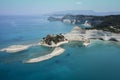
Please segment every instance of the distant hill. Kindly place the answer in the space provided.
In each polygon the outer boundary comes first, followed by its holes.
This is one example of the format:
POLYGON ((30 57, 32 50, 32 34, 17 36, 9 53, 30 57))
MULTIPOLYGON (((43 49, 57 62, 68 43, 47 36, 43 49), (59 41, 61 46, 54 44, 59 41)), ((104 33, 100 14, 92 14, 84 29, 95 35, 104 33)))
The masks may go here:
MULTIPOLYGON (((76 24, 88 25, 92 27, 91 29, 97 29, 107 31, 115 32, 116 33, 120 33, 120 15, 114 15, 104 16, 100 16, 86 15, 66 15, 61 18, 51 17, 48 18, 49 21, 61 21, 65 23, 76 24)), ((90 29, 89 27, 88 29, 90 29)))
POLYGON ((108 16, 105 16, 101 18, 101 20, 102 22, 94 26, 93 28, 97 29, 101 29, 107 31, 115 32, 116 33, 120 33, 120 15, 112 15, 108 16))
POLYGON ((67 10, 65 11, 59 11, 52 13, 50 13, 51 15, 60 16, 68 14, 71 15, 93 15, 100 16, 113 15, 119 15, 120 13, 120 11, 114 12, 97 12, 90 10, 67 10))

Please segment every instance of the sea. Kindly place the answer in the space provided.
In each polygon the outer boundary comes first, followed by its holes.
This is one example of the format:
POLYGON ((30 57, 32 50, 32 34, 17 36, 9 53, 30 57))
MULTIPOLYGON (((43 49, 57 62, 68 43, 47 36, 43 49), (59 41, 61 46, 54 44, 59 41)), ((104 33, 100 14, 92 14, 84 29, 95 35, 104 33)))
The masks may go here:
MULTIPOLYGON (((33 46, 23 51, 14 53, 0 52, 0 80, 120 80, 120 44, 119 42, 115 42, 96 40, 91 40, 91 44, 90 45, 86 47, 82 46, 82 42, 70 42, 66 44, 59 46, 65 49, 65 51, 61 55, 51 58, 51 59, 36 63, 32 63, 28 64, 24 63, 25 60, 37 57, 48 54, 54 49, 41 46, 33 46)), ((54 34, 67 33, 71 31, 71 29, 76 25, 63 23, 59 21, 57 21, 51 22, 47 20, 48 16, 38 15, 40 16, 0 16, 0 49, 2 49, 12 45, 25 45, 38 43, 44 37, 49 34, 54 34)), ((80 25, 79 25, 81 27, 85 27, 80 25)))

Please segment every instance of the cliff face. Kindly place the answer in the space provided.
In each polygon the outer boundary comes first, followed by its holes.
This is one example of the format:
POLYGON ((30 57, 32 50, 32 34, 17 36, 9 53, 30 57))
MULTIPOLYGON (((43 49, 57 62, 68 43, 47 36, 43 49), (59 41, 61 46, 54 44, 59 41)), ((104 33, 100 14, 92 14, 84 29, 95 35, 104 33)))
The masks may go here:
POLYGON ((61 18, 49 17, 48 20, 51 21, 61 21, 62 19, 61 18))
POLYGON ((91 16, 81 15, 67 15, 63 17, 62 20, 67 19, 71 20, 71 22, 72 24, 75 20, 75 24, 84 24, 87 20, 88 24, 92 24, 90 25, 94 26, 102 22, 101 19, 97 18, 95 20, 95 16, 91 16))
POLYGON ((51 18, 53 22, 54 21, 61 21, 65 23, 76 24, 81 24, 87 26, 92 26, 92 28, 97 29, 101 29, 106 31, 117 32, 115 33, 120 33, 120 15, 116 15, 104 16, 97 16, 83 15, 66 15, 61 18, 51 18))
POLYGON ((77 24, 85 24, 87 22, 89 24, 91 24, 91 26, 94 26, 102 22, 101 17, 95 16, 79 15, 66 15, 61 18, 49 17, 48 20, 51 21, 61 21, 66 23, 77 24))

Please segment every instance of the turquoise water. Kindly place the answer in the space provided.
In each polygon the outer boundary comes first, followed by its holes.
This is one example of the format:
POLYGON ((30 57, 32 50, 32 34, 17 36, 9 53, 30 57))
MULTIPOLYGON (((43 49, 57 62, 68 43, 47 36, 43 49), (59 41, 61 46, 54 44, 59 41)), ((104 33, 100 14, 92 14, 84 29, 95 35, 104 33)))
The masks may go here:
MULTIPOLYGON (((83 47, 80 42, 71 42, 67 44, 61 45, 61 47, 65 49, 64 53, 58 56, 48 60, 42 62, 30 64, 24 64, 23 61, 30 58, 43 55, 48 53, 53 49, 40 46, 31 47, 28 49, 24 51, 16 53, 12 53, 0 52, 0 80, 120 80, 120 43, 112 42, 101 41, 97 40, 93 40, 91 44, 87 47, 83 47)), ((3 48, 11 45, 22 44, 30 44, 34 43, 39 42, 41 38, 48 34, 66 33, 70 31, 72 29, 73 25, 61 23, 62 22, 51 22, 47 21, 47 17, 43 16, 5 16, 1 16, 0 19, 0 48, 3 48)))

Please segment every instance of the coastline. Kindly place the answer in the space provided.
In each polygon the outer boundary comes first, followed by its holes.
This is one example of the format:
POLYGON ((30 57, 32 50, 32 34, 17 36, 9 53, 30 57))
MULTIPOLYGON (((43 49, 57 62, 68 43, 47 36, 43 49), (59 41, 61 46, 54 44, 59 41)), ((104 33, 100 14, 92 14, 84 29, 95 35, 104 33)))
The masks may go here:
POLYGON ((39 62, 50 59, 51 58, 57 56, 61 54, 65 51, 64 49, 60 47, 56 47, 51 53, 46 55, 35 58, 30 59, 23 62, 24 63, 34 63, 39 62))
POLYGON ((63 41, 61 42, 60 42, 56 44, 49 45, 41 42, 41 43, 38 44, 44 46, 49 47, 57 47, 63 44, 65 44, 69 42, 70 41, 63 41))
POLYGON ((2 51, 10 53, 14 53, 22 51, 27 49, 33 45, 10 45, 12 46, 8 46, 7 48, 0 49, 0 51, 2 51))
POLYGON ((44 40, 36 44, 22 45, 13 45, 9 46, 6 48, 0 49, 0 51, 11 53, 14 53, 22 51, 27 49, 32 46, 38 46, 53 47, 57 47, 64 44, 68 43, 70 41, 79 41, 83 42, 84 47, 85 46, 87 46, 91 43, 90 40, 93 39, 99 39, 105 41, 111 41, 120 42, 120 34, 110 33, 112 32, 107 32, 100 30, 94 30, 96 29, 92 30, 84 30, 79 27, 80 26, 74 26, 76 27, 72 27, 74 28, 68 33, 62 35, 65 39, 61 41, 56 44, 54 42, 50 42, 53 44, 50 45, 44 42, 44 40), (89 42, 87 41, 86 43, 86 40, 89 40, 89 42))

